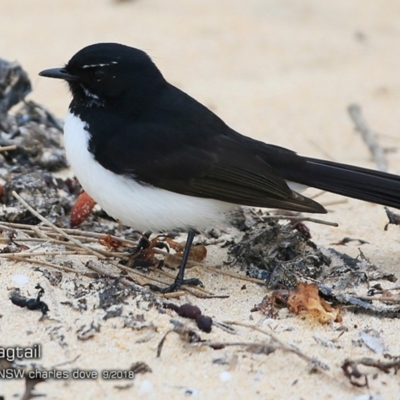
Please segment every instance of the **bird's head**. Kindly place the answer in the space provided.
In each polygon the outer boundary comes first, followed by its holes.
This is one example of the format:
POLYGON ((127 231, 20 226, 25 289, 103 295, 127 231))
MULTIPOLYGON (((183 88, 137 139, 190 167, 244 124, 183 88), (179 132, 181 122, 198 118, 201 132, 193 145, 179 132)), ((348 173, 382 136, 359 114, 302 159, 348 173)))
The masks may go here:
POLYGON ((127 95, 132 104, 146 102, 165 82, 161 73, 146 53, 138 49, 115 43, 100 43, 85 47, 73 56, 69 62, 64 67, 49 69, 40 72, 39 75, 46 77, 62 79, 68 83, 74 100, 82 105, 95 106, 111 105, 126 100, 127 95))

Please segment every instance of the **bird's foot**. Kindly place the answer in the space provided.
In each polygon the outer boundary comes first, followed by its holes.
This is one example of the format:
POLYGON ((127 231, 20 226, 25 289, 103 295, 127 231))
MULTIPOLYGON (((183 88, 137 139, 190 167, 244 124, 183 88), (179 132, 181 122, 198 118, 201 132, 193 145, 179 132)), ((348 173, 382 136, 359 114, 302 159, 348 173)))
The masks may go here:
POLYGON ((204 285, 199 278, 192 278, 190 279, 176 279, 173 283, 173 284, 165 288, 162 288, 156 285, 152 284, 148 284, 145 286, 147 286, 153 291, 163 293, 170 293, 178 291, 181 287, 183 285, 197 286, 204 287, 204 285))

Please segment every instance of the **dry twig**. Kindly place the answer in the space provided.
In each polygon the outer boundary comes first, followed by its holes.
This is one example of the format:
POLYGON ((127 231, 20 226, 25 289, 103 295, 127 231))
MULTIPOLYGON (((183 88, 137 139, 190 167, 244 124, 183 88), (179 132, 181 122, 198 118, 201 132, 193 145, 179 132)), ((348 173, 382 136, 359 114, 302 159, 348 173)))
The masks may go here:
POLYGON ((379 144, 375 133, 371 130, 362 114, 361 107, 356 104, 351 104, 348 108, 349 114, 361 135, 364 141, 368 147, 377 166, 378 170, 386 172, 388 169, 387 162, 384 151, 379 144))

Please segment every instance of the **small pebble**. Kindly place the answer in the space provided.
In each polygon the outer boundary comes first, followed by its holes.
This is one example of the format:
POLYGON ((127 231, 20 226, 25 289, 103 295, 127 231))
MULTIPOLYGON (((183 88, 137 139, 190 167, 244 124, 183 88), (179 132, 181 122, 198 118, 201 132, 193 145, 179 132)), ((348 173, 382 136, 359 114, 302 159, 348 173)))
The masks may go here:
POLYGON ((225 371, 220 374, 220 379, 222 382, 226 382, 231 380, 232 378, 232 377, 231 373, 230 373, 226 371, 225 371))
POLYGON ((15 283, 21 286, 26 285, 28 282, 29 284, 29 278, 27 275, 21 274, 16 274, 11 277, 11 278, 15 283))
POLYGON ((152 392, 153 392, 153 387, 152 383, 148 380, 147 379, 142 381, 138 392, 140 396, 141 395, 146 395, 152 392))

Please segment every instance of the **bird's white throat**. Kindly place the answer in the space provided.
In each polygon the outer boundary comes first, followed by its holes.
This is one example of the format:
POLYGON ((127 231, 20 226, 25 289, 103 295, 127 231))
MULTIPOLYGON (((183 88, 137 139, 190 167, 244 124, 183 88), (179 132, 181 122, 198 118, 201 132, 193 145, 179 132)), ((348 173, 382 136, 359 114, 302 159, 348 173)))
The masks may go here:
POLYGON ((75 174, 85 191, 111 216, 140 231, 150 230, 155 232, 180 228, 186 229, 191 228, 203 229, 223 221, 226 213, 237 207, 231 204, 212 199, 205 199, 184 195, 147 185, 140 184, 131 177, 116 174, 106 169, 97 162, 88 148, 90 136, 89 132, 90 126, 69 111, 66 116, 64 128, 64 141, 68 160, 75 174))

